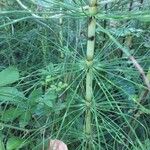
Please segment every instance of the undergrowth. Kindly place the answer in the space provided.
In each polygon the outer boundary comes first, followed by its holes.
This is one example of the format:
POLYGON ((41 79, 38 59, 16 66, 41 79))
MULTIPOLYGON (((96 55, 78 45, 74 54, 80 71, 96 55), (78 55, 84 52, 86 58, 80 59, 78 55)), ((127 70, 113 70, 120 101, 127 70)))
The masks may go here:
POLYGON ((83 0, 71 0, 67 1, 49 0, 2 0, 0 3, 0 98, 0 150, 17 150, 15 149, 27 150, 31 149, 36 150, 46 148, 49 139, 58 139, 62 140, 67 144, 69 149, 80 150, 84 149, 101 150, 148 150, 150 143, 150 121, 149 117, 150 111, 150 99, 149 90, 143 79, 143 76, 124 52, 124 49, 128 49, 130 54, 134 57, 144 71, 146 77, 150 81, 150 28, 149 24, 150 20, 150 5, 148 0, 141 1, 134 0, 102 1, 98 1, 98 11, 96 15, 96 36, 94 57, 91 67, 93 78, 93 95, 89 108, 85 100, 86 86, 86 77, 89 67, 86 58, 86 48, 88 38, 87 31, 89 14, 88 11, 88 2, 83 0), (90 135, 86 134, 85 129, 85 120, 87 109, 91 112, 91 126, 92 130, 90 135), (86 145, 90 142, 90 147, 86 145))

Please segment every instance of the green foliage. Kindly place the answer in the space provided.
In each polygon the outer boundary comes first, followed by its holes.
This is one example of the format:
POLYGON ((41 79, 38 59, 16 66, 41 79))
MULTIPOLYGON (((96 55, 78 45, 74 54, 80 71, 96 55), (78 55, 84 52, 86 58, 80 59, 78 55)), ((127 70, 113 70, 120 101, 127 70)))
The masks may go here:
POLYGON ((0 148, 1 150, 5 150, 4 144, 1 138, 0 141, 0 148))
POLYGON ((12 138, 9 138, 6 145, 6 149, 9 150, 17 150, 21 148, 23 144, 23 140, 19 138, 15 137, 10 137, 12 138))
POLYGON ((25 99, 24 94, 23 93, 18 91, 15 87, 0 87, 0 101, 6 102, 9 101, 11 103, 17 103, 24 99, 25 99))
POLYGON ((148 77, 150 62, 150 48, 149 43, 150 39, 149 12, 150 5, 148 1, 139 2, 135 1, 101 1, 98 6, 96 34, 96 45, 93 63, 88 66, 86 60, 86 54, 88 14, 87 8, 88 4, 86 0, 78 1, 74 0, 66 1, 50 0, 52 1, 44 0, 20 0, 23 5, 21 5, 15 0, 2 0, 0 3, 0 99, 0 150, 26 150, 30 149, 37 150, 47 146, 48 140, 57 138, 62 140, 68 144, 69 149, 74 149, 78 150, 85 149, 87 143, 90 141, 92 148, 96 150, 146 150, 149 148, 150 130, 149 126, 150 102, 150 95, 146 86, 143 81, 139 72, 133 65, 127 56, 132 55, 139 63, 148 77), (87 108, 85 101, 85 82, 86 74, 89 68, 92 68, 93 76, 93 98, 89 108, 92 115, 92 137, 85 135, 84 129, 85 115, 87 108), (63 24, 58 23, 61 16, 63 20, 63 24), (63 38, 59 35, 63 34, 63 38))
POLYGON ((11 109, 7 109, 5 112, 4 110, 1 120, 5 122, 10 122, 8 121, 12 122, 14 120, 22 113, 21 110, 17 110, 16 108, 9 108, 11 109))
POLYGON ((13 67, 8 67, 10 68, 6 68, 6 69, 1 71, 0 74, 0 86, 7 86, 5 85, 10 84, 16 82, 19 78, 19 73, 17 69, 13 67))

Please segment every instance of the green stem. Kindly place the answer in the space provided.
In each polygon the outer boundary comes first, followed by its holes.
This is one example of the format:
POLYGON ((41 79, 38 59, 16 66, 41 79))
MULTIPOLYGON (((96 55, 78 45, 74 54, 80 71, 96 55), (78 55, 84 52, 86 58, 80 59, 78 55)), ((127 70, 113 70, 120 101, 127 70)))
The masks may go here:
POLYGON ((87 66, 86 83, 86 91, 85 102, 86 106, 85 121, 85 133, 87 137, 86 144, 86 149, 91 150, 92 148, 92 129, 92 115, 91 111, 93 95, 93 90, 92 86, 93 80, 92 66, 94 57, 95 41, 95 37, 96 21, 95 16, 97 12, 97 0, 90 0, 89 5, 89 16, 88 33, 87 49, 86 58, 87 66))
MULTIPOLYGON (((61 48, 63 48, 63 19, 62 15, 59 19, 59 23, 60 27, 59 35, 61 48)), ((64 56, 63 52, 61 52, 60 57, 63 58, 64 58, 64 56)), ((60 11, 62 11, 62 8, 60 8, 60 11)))

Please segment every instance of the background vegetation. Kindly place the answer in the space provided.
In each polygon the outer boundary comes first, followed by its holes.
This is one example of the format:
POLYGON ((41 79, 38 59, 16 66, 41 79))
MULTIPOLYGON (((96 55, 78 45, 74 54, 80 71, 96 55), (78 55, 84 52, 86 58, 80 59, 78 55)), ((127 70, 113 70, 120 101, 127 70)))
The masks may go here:
POLYGON ((0 3, 0 102, 0 150, 15 150, 44 149, 47 145, 48 140, 57 138, 67 143, 69 149, 84 150, 148 150, 150 146, 150 97, 149 93, 150 67, 150 4, 149 0, 99 0, 95 6, 98 9, 90 11, 89 3, 93 1, 81 0, 1 0, 0 3), (89 39, 89 23, 91 18, 96 18, 96 30, 94 31, 96 35, 94 49, 94 55, 90 64, 87 55, 87 42, 92 39, 89 39), (88 74, 92 75, 89 86, 92 93, 89 104, 87 100, 88 90, 87 82, 88 74))

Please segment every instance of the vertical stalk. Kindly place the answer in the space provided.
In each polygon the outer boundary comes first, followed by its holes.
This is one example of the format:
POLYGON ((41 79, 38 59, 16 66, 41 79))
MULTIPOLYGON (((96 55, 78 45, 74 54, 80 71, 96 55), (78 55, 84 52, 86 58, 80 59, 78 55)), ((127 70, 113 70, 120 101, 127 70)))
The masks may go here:
MULTIPOLYGON (((106 40, 106 35, 107 34, 103 33, 103 39, 104 37, 103 46, 105 44, 106 40)), ((103 27, 104 25, 104 29, 106 29, 107 25, 107 20, 104 20, 103 27)), ((108 6, 107 2, 104 7, 104 8, 107 13, 108 6)))
POLYGON ((92 86, 93 80, 92 66, 94 57, 95 39, 95 37, 96 21, 95 16, 97 12, 97 0, 90 0, 89 3, 89 15, 88 32, 87 50, 86 55, 87 68, 86 81, 86 91, 85 102, 86 106, 85 123, 85 133, 88 139, 87 140, 86 149, 90 150, 91 148, 91 141, 90 143, 92 136, 92 125, 91 127, 92 121, 92 117, 91 110, 93 95, 93 90, 92 86))
MULTIPOLYGON (((124 44, 129 48, 133 47, 132 46, 132 34, 128 34, 130 35, 127 35, 123 41, 124 44)), ((129 10, 129 12, 132 11, 133 7, 133 0, 131 0, 129 4, 128 12, 129 10)), ((123 53, 122 57, 123 57, 127 56, 123 53)), ((127 22, 128 24, 129 20, 127 20, 127 22)), ((126 28, 128 28, 128 27, 126 24, 126 28)))
POLYGON ((90 14, 88 26, 88 34, 87 49, 87 61, 93 61, 94 52, 95 42, 95 35, 96 21, 95 16, 97 12, 97 0, 90 0, 89 9, 89 14, 90 14))
MULTIPOLYGON (((59 19, 60 30, 59 33, 60 40, 61 48, 63 47, 63 19, 62 15, 59 19)), ((63 58, 64 58, 64 55, 62 51, 60 57, 63 58)), ((62 8, 60 6, 60 12, 62 12, 62 8)))
POLYGON ((44 35, 45 37, 41 39, 42 50, 43 54, 43 62, 46 67, 47 63, 47 61, 46 58, 47 60, 46 55, 48 48, 48 43, 47 38, 48 36, 47 31, 48 30, 44 29, 44 35))

